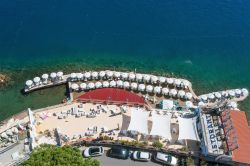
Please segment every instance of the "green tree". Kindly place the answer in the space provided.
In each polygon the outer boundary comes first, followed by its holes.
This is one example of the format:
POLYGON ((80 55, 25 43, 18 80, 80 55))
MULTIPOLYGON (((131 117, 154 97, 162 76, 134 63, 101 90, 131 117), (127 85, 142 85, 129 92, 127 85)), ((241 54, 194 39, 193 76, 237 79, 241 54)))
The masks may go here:
POLYGON ((79 149, 68 146, 58 147, 54 145, 44 144, 43 144, 33 150, 31 154, 29 159, 25 161, 20 165, 25 166, 65 166, 63 165, 70 166, 99 166, 100 164, 98 160, 92 159, 91 158, 85 159, 83 158, 79 149))
POLYGON ((160 141, 157 141, 153 142, 152 146, 158 148, 162 148, 163 146, 163 145, 160 141))

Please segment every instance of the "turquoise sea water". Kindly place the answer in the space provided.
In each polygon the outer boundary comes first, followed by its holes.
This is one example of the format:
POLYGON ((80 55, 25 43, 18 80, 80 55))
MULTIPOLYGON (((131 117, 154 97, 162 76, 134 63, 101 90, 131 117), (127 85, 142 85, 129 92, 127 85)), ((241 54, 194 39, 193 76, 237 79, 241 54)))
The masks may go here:
MULTIPOLYGON (((223 0, 219 1, 203 0, 186 1, 182 0, 159 1, 145 0, 132 1, 124 0, 115 1, 111 0, 100 0, 96 1, 90 0, 61 1, 1 0, 0 5, 0 71, 10 74, 13 81, 12 86, 0 91, 0 120, 29 107, 38 108, 61 102, 65 92, 64 87, 59 87, 48 90, 39 91, 23 97, 20 92, 25 80, 40 74, 57 70, 74 71, 89 69, 107 69, 132 70, 136 69, 141 72, 153 72, 163 74, 171 74, 186 78, 193 82, 194 91, 198 94, 230 88, 246 87, 250 90, 250 2, 246 0, 236 1, 223 0)), ((250 98, 240 103, 241 109, 246 111, 250 110, 250 98)))

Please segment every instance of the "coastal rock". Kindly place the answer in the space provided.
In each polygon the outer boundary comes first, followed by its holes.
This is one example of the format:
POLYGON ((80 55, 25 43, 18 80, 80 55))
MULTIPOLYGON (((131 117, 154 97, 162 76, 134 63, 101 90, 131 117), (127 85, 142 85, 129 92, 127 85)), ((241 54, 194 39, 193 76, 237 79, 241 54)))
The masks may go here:
POLYGON ((0 74, 0 88, 5 87, 10 83, 10 77, 5 74, 1 73, 0 74))

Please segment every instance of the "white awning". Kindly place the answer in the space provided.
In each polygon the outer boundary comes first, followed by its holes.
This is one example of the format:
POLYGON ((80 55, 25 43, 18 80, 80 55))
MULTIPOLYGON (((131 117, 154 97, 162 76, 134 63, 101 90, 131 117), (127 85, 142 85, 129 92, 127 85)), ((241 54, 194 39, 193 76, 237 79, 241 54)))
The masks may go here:
POLYGON ((131 118, 130 123, 128 129, 130 131, 134 131, 144 134, 148 134, 148 120, 149 112, 142 110, 144 109, 137 109, 139 108, 131 110, 131 118))
POLYGON ((152 128, 150 134, 150 135, 163 137, 164 138, 170 140, 172 139, 171 134, 170 128, 170 124, 171 116, 164 115, 160 115, 156 114, 153 110, 152 115, 152 128))
POLYGON ((178 117, 179 127, 179 135, 178 140, 191 140, 200 141, 197 130, 196 122, 196 118, 186 118, 178 117))

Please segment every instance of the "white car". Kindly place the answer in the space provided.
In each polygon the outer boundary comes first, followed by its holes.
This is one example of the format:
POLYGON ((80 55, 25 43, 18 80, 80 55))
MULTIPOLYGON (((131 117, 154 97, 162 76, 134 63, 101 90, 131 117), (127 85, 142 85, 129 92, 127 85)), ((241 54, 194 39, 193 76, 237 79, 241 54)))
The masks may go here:
POLYGON ((84 157, 94 157, 103 155, 104 152, 103 147, 99 146, 97 147, 90 147, 86 149, 85 149, 83 153, 84 157))
POLYGON ((161 152, 157 152, 155 156, 154 155, 154 160, 161 163, 170 165, 175 166, 177 165, 178 159, 175 157, 171 155, 162 153, 161 152))
POLYGON ((134 151, 133 154, 133 158, 134 160, 145 161, 149 161, 151 158, 151 154, 148 152, 138 151, 134 151))

